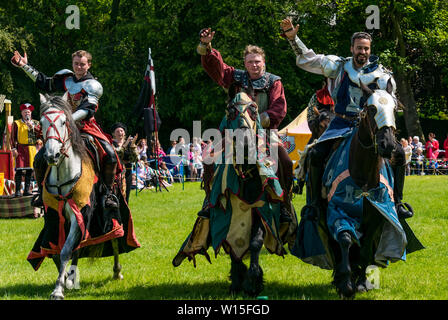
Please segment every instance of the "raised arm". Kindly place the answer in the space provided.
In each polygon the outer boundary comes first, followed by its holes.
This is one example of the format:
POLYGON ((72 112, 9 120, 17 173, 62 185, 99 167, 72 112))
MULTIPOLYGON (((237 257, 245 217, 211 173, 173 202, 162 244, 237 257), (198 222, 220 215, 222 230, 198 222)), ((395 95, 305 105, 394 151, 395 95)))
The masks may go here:
POLYGON ((311 49, 307 48, 297 35, 299 29, 299 25, 293 26, 292 22, 288 19, 284 19, 281 23, 282 29, 296 56, 296 62, 297 66, 306 71, 317 74, 324 75, 325 77, 335 79, 338 75, 343 61, 339 56, 329 55, 317 54, 311 49))
POLYGON ((201 56, 201 62, 204 69, 211 78, 219 85, 227 89, 233 81, 233 76, 234 68, 224 63, 221 55, 219 51, 211 47, 211 42, 215 34, 216 33, 209 28, 207 29, 202 29, 200 33, 200 43, 198 47, 197 51, 201 56))
POLYGON ((15 50, 13 57, 11 58, 11 62, 14 66, 19 67, 28 75, 38 88, 46 92, 64 91, 64 84, 62 78, 58 78, 48 77, 44 74, 36 70, 35 68, 28 64, 28 60, 26 51, 22 57, 19 52, 15 50))

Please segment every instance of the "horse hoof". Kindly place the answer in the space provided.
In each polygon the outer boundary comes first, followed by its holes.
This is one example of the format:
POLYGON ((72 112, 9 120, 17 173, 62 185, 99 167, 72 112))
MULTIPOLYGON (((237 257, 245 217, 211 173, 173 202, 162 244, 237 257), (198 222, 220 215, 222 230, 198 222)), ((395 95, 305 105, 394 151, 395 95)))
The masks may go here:
POLYGON ((356 288, 356 292, 363 293, 367 292, 375 288, 373 287, 372 283, 369 280, 365 279, 364 280, 358 281, 356 288))
POLYGON ((354 285, 351 279, 351 273, 338 273, 333 282, 336 288, 338 295, 343 299, 353 299, 354 297, 355 292, 354 285))
POLYGON ((235 295, 239 294, 242 290, 242 286, 241 285, 231 284, 231 286, 229 288, 229 292, 231 295, 235 295))
POLYGON ((115 273, 113 279, 116 280, 123 280, 124 278, 122 274, 120 273, 116 274, 115 273))
POLYGON ((259 267, 257 268, 249 268, 249 269, 243 282, 243 289, 246 294, 251 297, 257 297, 262 292, 264 288, 263 277, 263 273, 262 269, 259 267))
POLYGON ((60 292, 53 292, 50 296, 50 300, 64 300, 64 295, 60 292))

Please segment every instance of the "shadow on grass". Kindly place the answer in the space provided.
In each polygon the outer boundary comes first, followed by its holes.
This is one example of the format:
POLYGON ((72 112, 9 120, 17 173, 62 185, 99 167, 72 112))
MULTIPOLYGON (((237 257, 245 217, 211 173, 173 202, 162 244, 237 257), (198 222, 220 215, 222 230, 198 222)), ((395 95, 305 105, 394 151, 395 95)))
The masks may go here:
MULTIPOLYGON (((111 277, 103 280, 85 282, 81 282, 81 290, 65 290, 66 299, 73 300, 162 300, 252 300, 257 299, 243 294, 230 295, 229 290, 230 282, 215 281, 198 284, 178 283, 162 283, 155 285, 139 285, 122 290, 119 288, 113 291, 105 292, 101 289, 111 282, 117 281, 111 277)), ((303 286, 276 282, 265 283, 265 287, 259 296, 264 296, 271 300, 340 300, 335 289, 330 283, 326 284, 312 284, 303 286)), ((54 288, 54 283, 47 284, 18 284, 0 287, 0 297, 13 299, 48 300, 54 288)), ((365 294, 358 294, 355 300, 363 300, 370 299, 365 294)))
MULTIPOLYGON (((93 300, 106 300, 110 299, 117 300, 225 300, 229 299, 236 300, 251 300, 255 298, 243 294, 231 295, 229 293, 230 282, 220 282, 216 281, 199 284, 163 283, 151 286, 136 286, 122 290, 118 289, 112 292, 96 292, 96 289, 100 289, 111 281, 117 281, 110 278, 101 281, 81 282, 81 290, 65 290, 65 295, 68 300, 84 299, 91 296, 93 300)), ((259 296, 267 296, 269 300, 329 300, 338 299, 335 291, 331 285, 318 285, 298 286, 293 284, 275 283, 267 283, 263 291, 259 296)), ((16 284, 16 285, 0 287, 0 296, 7 297, 14 299, 30 299, 45 300, 49 299, 51 293, 54 288, 54 284, 37 285, 35 284, 16 284)))
MULTIPOLYGON (((137 300, 168 299, 166 300, 187 299, 224 299, 249 300, 257 298, 250 297, 242 293, 233 296, 229 294, 230 282, 210 282, 201 284, 159 284, 151 287, 139 286, 131 288, 122 294, 137 300)), ((292 284, 276 283, 265 283, 265 287, 259 296, 265 296, 271 300, 301 300, 305 299, 320 300, 325 300, 338 299, 336 292, 330 284, 326 285, 314 285, 300 286, 292 284)))

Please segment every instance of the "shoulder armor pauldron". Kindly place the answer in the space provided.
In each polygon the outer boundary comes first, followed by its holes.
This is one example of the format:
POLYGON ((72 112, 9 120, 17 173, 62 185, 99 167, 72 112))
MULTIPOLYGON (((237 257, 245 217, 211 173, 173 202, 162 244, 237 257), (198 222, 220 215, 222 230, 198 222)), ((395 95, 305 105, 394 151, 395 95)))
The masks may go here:
MULTIPOLYGON (((257 90, 261 90, 268 89, 274 84, 274 82, 281 79, 279 76, 266 72, 265 72, 263 76, 257 80, 251 81, 252 83, 253 89, 257 90)), ((235 69, 234 72, 234 78, 235 82, 236 82, 244 88, 247 89, 249 86, 249 79, 248 74, 245 70, 235 69)))
POLYGON ((74 75, 74 72, 68 69, 63 69, 55 73, 53 77, 63 77, 70 76, 74 75))

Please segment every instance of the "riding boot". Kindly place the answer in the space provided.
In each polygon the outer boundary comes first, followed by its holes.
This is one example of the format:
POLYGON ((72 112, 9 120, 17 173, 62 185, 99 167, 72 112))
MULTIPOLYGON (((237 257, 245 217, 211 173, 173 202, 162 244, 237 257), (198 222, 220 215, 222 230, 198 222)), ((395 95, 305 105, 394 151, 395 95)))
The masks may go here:
POLYGON ((21 185, 22 181, 23 171, 22 169, 17 169, 15 173, 15 197, 19 197, 22 195, 21 192, 21 185))
POLYGON ((393 166, 394 176, 394 198, 395 206, 397 213, 398 217, 403 219, 410 218, 414 215, 413 208, 407 203, 402 202, 403 196, 403 192, 405 179, 405 175, 406 167, 404 166, 393 166))
POLYGON ((289 196, 286 196, 284 202, 280 203, 280 215, 279 219, 280 223, 287 223, 292 222, 291 214, 290 213, 288 209, 289 206, 289 208, 291 207, 290 198, 289 196))
POLYGON ((203 205, 201 209, 198 213, 197 215, 200 217, 206 218, 210 218, 210 211, 208 197, 206 197, 203 202, 203 205))
MULTIPOLYGON (((321 201, 322 180, 323 170, 322 166, 318 166, 310 165, 308 173, 308 182, 309 188, 307 185, 307 190, 310 194, 307 197, 307 204, 313 207, 318 210, 313 210, 313 212, 317 212, 321 213, 322 208, 321 201)), ((317 218, 319 217, 314 217, 317 218)))
POLYGON ((25 178, 25 186, 23 195, 25 196, 29 196, 33 194, 29 191, 31 183, 31 179, 32 171, 30 169, 26 171, 25 178))
POLYGON ((113 186, 115 179, 117 163, 108 163, 104 165, 103 170, 103 180, 105 188, 103 196, 104 198, 104 204, 105 208, 114 208, 114 209, 119 207, 118 199, 113 192, 113 186))
POLYGON ((211 191, 211 181, 213 177, 214 173, 214 165, 212 164, 204 164, 204 169, 203 180, 201 186, 204 190, 206 194, 203 203, 201 210, 198 212, 198 216, 205 218, 210 218, 210 214, 209 199, 211 191))
POLYGON ((31 206, 36 207, 44 207, 43 198, 43 183, 48 166, 48 164, 44 157, 45 147, 44 145, 35 156, 33 165, 34 169, 34 173, 38 189, 38 193, 32 198, 31 202, 31 206))

